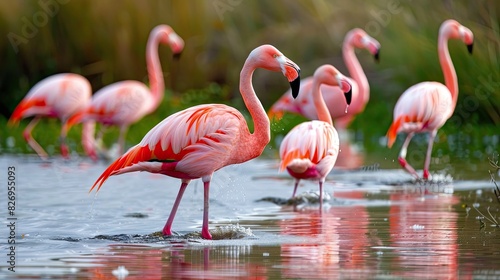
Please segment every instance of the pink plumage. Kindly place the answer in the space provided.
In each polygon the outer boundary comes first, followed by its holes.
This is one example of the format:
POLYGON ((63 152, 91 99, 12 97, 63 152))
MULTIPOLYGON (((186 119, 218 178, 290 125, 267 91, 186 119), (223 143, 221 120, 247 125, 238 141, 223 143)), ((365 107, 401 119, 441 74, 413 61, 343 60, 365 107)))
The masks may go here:
MULTIPOLYGON (((343 45, 343 55, 344 61, 352 78, 347 78, 352 87, 352 101, 347 112, 345 111, 346 101, 339 87, 326 85, 321 85, 321 91, 325 102, 337 128, 344 129, 348 126, 355 116, 363 111, 366 105, 369 100, 370 92, 368 81, 358 60, 354 52, 354 48, 365 49, 369 51, 378 60, 380 48, 379 42, 368 35, 361 29, 357 28, 348 32, 345 37, 343 45)), ((297 99, 293 99, 289 90, 277 101, 272 106, 268 113, 270 118, 280 119, 285 112, 295 113, 303 116, 311 120, 317 120, 318 118, 311 93, 313 82, 313 77, 309 77, 301 80, 301 86, 300 93, 297 99)))
POLYGON ((446 20, 440 27, 438 39, 438 53, 445 80, 445 85, 437 82, 422 82, 407 89, 401 96, 395 105, 393 121, 387 133, 388 142, 388 146, 392 147, 396 139, 398 133, 408 133, 399 155, 399 162, 403 168, 416 178, 420 178, 414 168, 406 162, 406 158, 407 148, 414 134, 428 132, 430 135, 423 173, 423 179, 429 179, 429 169, 433 143, 438 129, 443 126, 447 119, 450 118, 456 105, 458 94, 458 83, 455 71, 449 53, 447 44, 449 39, 461 39, 468 47, 469 52, 472 52, 473 34, 470 30, 454 20, 446 20))
POLYGON ((295 184, 292 198, 295 196, 298 185, 301 179, 315 180, 319 182, 320 198, 320 203, 322 203, 323 184, 328 174, 334 166, 339 152, 339 139, 337 131, 333 126, 332 119, 327 107, 323 99, 320 89, 321 84, 339 87, 343 93, 348 105, 350 102, 351 86, 347 78, 331 65, 323 65, 314 72, 311 94, 319 120, 315 120, 302 123, 294 127, 284 138, 280 146, 280 170, 287 169, 290 175, 295 178, 295 184))
POLYGON ((262 68, 273 71, 282 72, 291 83, 295 95, 298 91, 299 83, 299 67, 271 45, 263 45, 252 51, 245 63, 240 75, 240 90, 244 101, 254 121, 254 132, 250 133, 247 123, 239 111, 234 108, 220 104, 208 104, 195 106, 171 115, 150 130, 139 144, 133 147, 108 167, 93 185, 91 190, 96 187, 98 191, 103 183, 111 176, 136 171, 144 171, 162 174, 181 179, 182 184, 168 220, 163 230, 163 234, 172 235, 171 226, 184 191, 191 179, 201 178, 204 183, 204 210, 202 230, 202 238, 211 239, 211 235, 208 229, 208 201, 210 181, 213 173, 223 167, 232 164, 243 163, 260 155, 270 139, 270 124, 265 111, 255 93, 251 83, 252 74, 256 68, 262 68))
MULTIPOLYGON (((63 128, 71 116, 83 111, 90 102, 92 92, 90 84, 87 79, 80 75, 71 73, 63 73, 51 76, 37 83, 28 93, 15 109, 9 120, 10 125, 17 124, 21 119, 29 117, 34 117, 23 132, 23 136, 28 143, 42 159, 47 159, 48 155, 45 151, 34 139, 31 134, 33 129, 41 118, 46 117, 57 118, 61 120, 63 128)), ((67 158, 69 155, 69 151, 65 141, 66 137, 66 130, 62 129, 60 136, 60 146, 63 157, 67 158)), ((88 130, 89 126, 84 127, 82 138, 84 139, 88 138, 88 130)), ((88 146, 84 140, 84 146, 87 150, 88 146)))
POLYGON ((132 80, 122 81, 106 86, 95 93, 90 104, 86 110, 74 116, 68 121, 67 130, 76 123, 81 122, 98 122, 108 126, 114 125, 120 127, 119 146, 119 153, 123 153, 126 132, 129 126, 156 110, 162 99, 164 94, 164 79, 158 54, 158 48, 159 44, 166 44, 170 46, 174 54, 180 54, 184 46, 184 41, 173 30, 170 26, 164 25, 159 25, 152 30, 149 37, 146 50, 146 59, 151 89, 141 82, 132 80))

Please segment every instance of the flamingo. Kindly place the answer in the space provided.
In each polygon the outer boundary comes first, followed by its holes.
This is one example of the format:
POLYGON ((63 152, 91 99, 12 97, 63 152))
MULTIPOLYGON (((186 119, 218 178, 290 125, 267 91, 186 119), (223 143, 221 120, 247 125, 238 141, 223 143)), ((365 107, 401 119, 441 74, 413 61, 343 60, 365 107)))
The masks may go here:
MULTIPOLYGON (((55 118, 60 118, 63 128, 71 116, 80 112, 90 103, 92 92, 91 86, 88 80, 84 77, 80 75, 72 73, 61 73, 46 78, 36 84, 31 89, 22 101, 17 105, 8 122, 9 125, 17 125, 21 119, 29 117, 34 117, 30 122, 23 132, 23 136, 29 145, 38 155, 42 160, 48 160, 48 155, 46 152, 32 136, 32 131, 38 123, 42 117, 55 118)), ((84 126, 82 134, 82 141, 85 151, 90 153, 92 148, 89 142, 89 132, 92 131, 92 124, 88 124, 84 126)), ((67 130, 62 129, 60 135, 60 148, 63 158, 69 158, 69 150, 66 143, 67 130)))
POLYGON ((289 174, 296 179, 292 198, 294 198, 297 190, 298 185, 301 179, 319 180, 320 199, 321 206, 323 198, 322 188, 326 177, 335 164, 339 151, 339 139, 338 134, 333 125, 332 118, 328 109, 322 96, 320 87, 322 84, 340 87, 343 92, 347 104, 351 103, 352 94, 349 79, 343 75, 334 67, 330 65, 323 65, 316 70, 313 77, 312 91, 313 99, 319 120, 314 120, 302 123, 294 127, 284 138, 280 146, 280 171, 286 168, 289 174))
MULTIPOLYGON (((358 60, 355 55, 354 48, 367 49, 375 58, 378 62, 379 57, 380 45, 378 41, 371 37, 362 29, 356 28, 349 31, 346 35, 343 44, 343 59, 352 78, 349 78, 349 82, 352 86, 352 104, 350 104, 348 113, 343 109, 346 105, 341 91, 339 87, 325 85, 321 86, 323 97, 331 116, 335 121, 335 126, 339 129, 345 129, 354 118, 354 116, 362 112, 369 100, 370 93, 368 81, 358 60)), ((318 119, 311 91, 313 90, 313 77, 307 77, 301 83, 300 93, 297 99, 292 99, 289 90, 278 100, 274 103, 269 111, 270 118, 280 119, 284 112, 293 112, 302 115, 308 119, 313 120, 318 119)))
POLYGON ((454 112, 458 96, 458 83, 456 73, 449 54, 447 43, 449 39, 461 39, 467 46, 469 53, 472 53, 473 45, 473 34, 471 30, 452 19, 443 22, 439 30, 438 41, 438 53, 445 80, 445 85, 438 82, 422 82, 412 86, 403 93, 395 105, 394 112, 393 121, 387 133, 388 140, 387 144, 390 149, 396 140, 397 134, 401 132, 408 133, 406 139, 403 144, 398 159, 400 165, 414 177, 420 179, 414 168, 406 162, 407 147, 415 133, 424 133, 428 132, 430 136, 424 165, 423 176, 425 180, 429 179, 429 167, 434 139, 438 130, 454 112))
POLYGON ((160 62, 158 55, 158 49, 159 43, 171 45, 170 46, 175 56, 179 56, 182 51, 184 46, 184 42, 181 37, 177 35, 171 27, 167 25, 158 25, 151 32, 147 43, 146 58, 148 72, 151 88, 140 82, 133 80, 122 81, 106 86, 95 93, 90 104, 85 111, 75 115, 68 121, 64 129, 68 130, 75 124, 79 122, 93 122, 97 121, 107 126, 114 125, 119 126, 120 130, 118 143, 119 145, 119 154, 123 153, 125 142, 125 137, 129 126, 155 110, 162 101, 164 93, 164 80, 160 62))
POLYGON ((153 173, 158 173, 181 179, 181 186, 167 221, 162 231, 164 235, 172 235, 171 227, 178 207, 188 183, 193 179, 201 178, 204 185, 204 205, 203 220, 201 236, 206 239, 212 238, 208 228, 209 192, 210 183, 213 173, 221 168, 233 164, 242 163, 259 156, 270 140, 270 123, 265 111, 254 91, 251 80, 255 68, 262 68, 272 71, 281 71, 291 84, 293 95, 297 96, 300 85, 300 68, 274 47, 270 45, 263 45, 253 50, 249 55, 240 74, 240 90, 243 100, 251 115, 254 123, 254 133, 250 133, 246 122, 242 114, 234 108, 220 104, 208 104, 195 106, 176 113, 166 118, 147 133, 140 143, 130 149, 107 168, 92 186, 91 191, 97 186, 97 191, 110 176, 136 171, 145 171, 153 173))

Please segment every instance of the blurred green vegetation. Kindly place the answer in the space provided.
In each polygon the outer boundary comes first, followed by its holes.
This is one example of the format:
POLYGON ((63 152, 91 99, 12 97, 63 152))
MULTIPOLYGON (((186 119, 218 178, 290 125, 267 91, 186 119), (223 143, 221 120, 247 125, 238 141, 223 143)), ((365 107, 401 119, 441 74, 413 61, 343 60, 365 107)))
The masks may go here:
MULTIPOLYGON (((462 42, 451 41, 449 45, 451 56, 457 72, 460 94, 455 114, 442 129, 439 140, 446 144, 445 134, 466 133, 481 144, 483 135, 497 135, 500 124, 500 46, 498 17, 500 5, 496 0, 465 1, 433 0, 379 0, 375 1, 289 0, 272 1, 218 0, 151 1, 133 0, 112 1, 68 0, 12 1, 0 1, 0 33, 6 38, 0 48, 3 65, 0 71, 0 84, 2 95, 0 105, 0 152, 5 150, 7 137, 13 136, 20 152, 28 151, 22 139, 22 131, 28 121, 23 121, 18 128, 7 128, 5 124, 14 108, 34 84, 46 77, 61 72, 75 72, 89 78, 94 91, 114 82, 126 79, 148 82, 145 61, 145 48, 150 29, 159 24, 169 24, 186 42, 185 50, 179 61, 172 60, 170 50, 163 46, 159 49, 167 91, 164 101, 157 111, 131 127, 126 141, 129 145, 137 143, 148 130, 169 114, 192 105, 216 102, 230 104, 246 112, 238 91, 239 73, 249 52, 258 45, 268 43, 274 45, 301 67, 303 78, 311 75, 319 65, 329 62, 348 75, 341 56, 341 45, 347 31, 355 27, 363 28, 381 43, 381 61, 377 65, 364 51, 357 54, 371 85, 371 98, 363 114, 359 115, 351 126, 356 141, 364 142, 367 151, 379 151, 378 139, 384 135, 392 119, 392 110, 397 99, 406 88, 421 81, 432 80, 444 82, 437 55, 437 36, 440 23, 449 18, 454 18, 473 31, 475 38, 474 53, 470 56, 462 42)), ((258 70, 254 76, 254 88, 267 109, 289 86, 281 75, 258 70)), ((60 127, 57 120, 40 122, 33 135, 44 147, 56 143, 60 127)), ((273 136, 285 133, 303 118, 286 115, 282 123, 273 124, 273 136)), ((69 136, 73 150, 82 151, 79 142, 79 127, 74 127, 69 136)), ((105 140, 110 143, 116 139, 117 131, 112 130, 105 140)), ((397 154, 397 148, 390 151, 397 154)))

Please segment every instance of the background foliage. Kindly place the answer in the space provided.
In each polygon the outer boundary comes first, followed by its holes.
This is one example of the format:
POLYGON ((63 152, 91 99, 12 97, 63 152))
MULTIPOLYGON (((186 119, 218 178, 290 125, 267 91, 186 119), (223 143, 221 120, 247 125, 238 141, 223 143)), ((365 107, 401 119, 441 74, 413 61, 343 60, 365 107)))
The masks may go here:
MULTIPOLYGON (((6 121, 17 104, 35 83, 50 75, 61 72, 73 72, 82 74, 90 80, 94 91, 119 80, 132 79, 147 82, 145 59, 145 46, 150 30, 161 23, 170 24, 187 43, 180 61, 172 61, 170 49, 163 47, 159 49, 168 93, 158 111, 131 127, 127 143, 137 143, 147 131, 159 121, 173 112, 192 105, 209 102, 219 102, 231 104, 245 111, 238 92, 239 72, 248 54, 254 47, 266 43, 273 44, 302 68, 302 78, 311 75, 318 66, 325 63, 333 64, 347 75, 341 56, 341 46, 345 33, 355 27, 363 28, 382 45, 380 64, 376 64, 366 52, 357 53, 371 84, 371 98, 365 112, 357 117, 351 128, 358 140, 366 143, 378 143, 380 137, 384 135, 391 121, 394 104, 402 92, 411 85, 424 80, 444 81, 437 55, 437 34, 440 23, 449 18, 454 18, 472 30, 475 36, 474 54, 470 56, 461 42, 452 41, 449 45, 452 58, 457 71, 460 93, 455 115, 444 127, 444 133, 465 133, 482 144, 481 135, 497 135, 500 122, 500 81, 499 60, 500 48, 498 15, 500 4, 495 0, 464 1, 434 0, 379 0, 375 1, 287 0, 274 1, 258 0, 207 0, 159 1, 125 0, 120 1, 60 0, 20 0, 16 1, 0 1, 0 33, 4 39, 0 47, 3 66, 0 70, 1 101, 0 106, 0 147, 5 147, 8 136, 12 136, 17 143, 22 143, 21 132, 25 125, 24 121, 18 128, 6 128, 6 121), (12 41, 14 37, 22 41, 12 41)), ((279 75, 258 71, 254 76, 254 86, 265 107, 269 107, 289 86, 279 75)), ((44 145, 56 143, 59 126, 55 120, 42 123, 35 131, 35 137, 44 145)), ((283 123, 273 127, 275 134, 283 133, 302 119, 294 116, 286 116, 283 123)), ((79 131, 72 130, 70 136, 75 142, 76 150, 79 131)), ((116 133, 112 133, 108 141, 116 139, 116 133)), ((26 151, 25 146, 20 146, 18 151, 26 151)))

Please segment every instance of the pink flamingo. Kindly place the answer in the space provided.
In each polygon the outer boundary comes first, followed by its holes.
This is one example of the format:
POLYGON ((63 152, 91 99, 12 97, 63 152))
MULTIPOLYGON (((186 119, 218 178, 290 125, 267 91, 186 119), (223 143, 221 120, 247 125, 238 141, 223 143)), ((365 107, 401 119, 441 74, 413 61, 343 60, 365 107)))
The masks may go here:
MULTIPOLYGON (((344 110, 346 103, 339 87, 324 85, 320 87, 323 94, 323 98, 327 106, 331 116, 335 121, 335 126, 339 129, 345 129, 354 118, 354 116, 362 112, 369 100, 370 93, 368 81, 358 60, 355 55, 354 48, 367 49, 375 58, 378 62, 380 46, 379 42, 368 35, 363 29, 356 28, 348 32, 345 37, 343 45, 343 59, 352 78, 349 78, 349 82, 352 86, 352 104, 350 104, 348 113, 344 110)), ((313 94, 309 93, 313 90, 313 77, 308 77, 301 82, 301 86, 300 93, 297 99, 292 99, 289 90, 278 100, 274 103, 269 111, 269 118, 281 119, 283 112, 291 112, 299 114, 311 120, 318 119, 313 99, 313 94)))
POLYGON ((129 150, 108 167, 93 185, 91 190, 98 186, 97 191, 110 176, 136 171, 145 171, 153 173, 158 173, 181 179, 182 183, 169 217, 163 229, 163 235, 172 235, 171 227, 178 207, 184 192, 190 180, 201 178, 204 184, 204 207, 202 231, 201 236, 206 239, 212 239, 208 227, 209 189, 212 174, 217 170, 228 165, 242 163, 259 156, 270 140, 270 123, 265 111, 255 93, 251 81, 253 72, 257 68, 263 68, 272 71, 281 71, 290 82, 295 97, 300 86, 299 67, 271 45, 263 45, 253 50, 247 59, 240 74, 240 89, 243 100, 251 115, 254 123, 254 134, 250 133, 245 119, 239 111, 231 107, 220 104, 210 104, 194 106, 169 116, 149 131, 140 143, 129 150))
POLYGON ((335 164, 339 151, 339 139, 337 131, 333 126, 332 118, 321 94, 320 85, 339 86, 344 93, 347 105, 351 103, 351 86, 347 77, 343 76, 337 69, 330 65, 323 65, 316 70, 313 77, 312 93, 314 103, 319 119, 302 123, 296 126, 286 135, 281 144, 280 149, 280 159, 281 157, 280 169, 283 170, 286 168, 290 175, 296 179, 292 198, 295 197, 296 191, 300 180, 303 179, 315 180, 319 181, 320 199, 320 206, 322 203, 323 195, 322 188, 326 177, 335 164))
MULTIPOLYGON (((32 136, 32 131, 42 117, 51 117, 60 119, 64 127, 70 117, 75 114, 82 111, 90 102, 92 91, 91 86, 87 79, 80 75, 71 73, 61 73, 49 77, 37 83, 28 93, 15 109, 8 122, 11 125, 17 124, 21 119, 34 116, 34 117, 23 132, 23 136, 32 149, 45 161, 48 157, 46 152, 32 136)), ((83 127, 82 137, 82 141, 85 151, 90 152, 92 148, 88 140, 89 134, 94 128, 89 124, 83 127)), ((66 139, 67 131, 62 128, 60 136, 60 147, 61 153, 65 158, 69 158, 69 150, 66 143, 66 139)))
POLYGON ((164 91, 164 80, 160 62, 158 55, 158 49, 159 43, 171 45, 170 46, 174 54, 178 56, 184 48, 184 41, 173 30, 170 26, 164 25, 158 25, 151 32, 147 43, 146 58, 148 72, 151 88, 140 82, 132 80, 122 81, 109 85, 96 92, 92 99, 91 103, 86 110, 73 116, 68 122, 64 130, 69 130, 74 123, 83 122, 92 122, 97 121, 107 126, 112 125, 120 126, 119 142, 119 154, 123 153, 125 142, 125 137, 128 127, 156 109, 163 99, 164 91))
POLYGON ((438 53, 445 80, 445 85, 437 82, 422 82, 407 89, 401 96, 397 102, 394 111, 393 121, 387 133, 388 143, 389 149, 394 143, 398 133, 403 132, 408 133, 407 137, 402 146, 398 159, 402 167, 417 179, 419 178, 414 168, 406 162, 407 147, 415 133, 420 133, 429 132, 430 135, 423 173, 423 178, 427 180, 429 177, 429 168, 433 144, 438 129, 443 126, 446 121, 453 113, 456 105, 458 94, 458 83, 455 70, 450 57, 447 45, 448 39, 461 39, 467 46, 469 52, 472 53, 473 41, 473 33, 466 27, 454 20, 446 20, 440 27, 438 39, 438 53))

